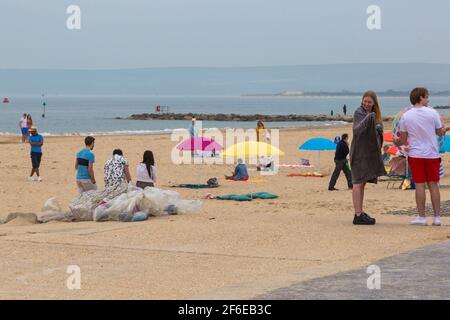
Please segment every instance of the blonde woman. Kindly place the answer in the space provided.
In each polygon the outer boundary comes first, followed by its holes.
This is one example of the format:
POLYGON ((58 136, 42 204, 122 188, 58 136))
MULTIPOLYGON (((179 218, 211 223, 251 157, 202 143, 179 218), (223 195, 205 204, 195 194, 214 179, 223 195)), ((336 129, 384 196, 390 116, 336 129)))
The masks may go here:
POLYGON ((266 131, 264 123, 263 124, 262 120, 258 120, 256 128, 256 132, 257 140, 258 142, 266 140, 265 139, 265 133, 266 131))
POLYGON ((383 143, 383 125, 382 121, 381 110, 376 93, 372 91, 367 91, 363 96, 361 106, 355 111, 353 121, 353 136, 350 154, 350 160, 352 171, 353 190, 352 195, 355 214, 353 224, 358 225, 374 225, 377 221, 365 213, 363 209, 364 191, 366 183, 377 183, 378 177, 386 174, 383 162, 381 150, 383 143))

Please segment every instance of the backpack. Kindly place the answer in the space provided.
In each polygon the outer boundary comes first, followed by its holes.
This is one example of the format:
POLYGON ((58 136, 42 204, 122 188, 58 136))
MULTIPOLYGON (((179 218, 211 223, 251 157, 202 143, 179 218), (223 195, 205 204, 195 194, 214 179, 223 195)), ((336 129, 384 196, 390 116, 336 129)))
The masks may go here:
POLYGON ((215 178, 212 178, 208 179, 207 184, 209 187, 214 188, 219 186, 219 184, 217 178, 213 177, 215 178))

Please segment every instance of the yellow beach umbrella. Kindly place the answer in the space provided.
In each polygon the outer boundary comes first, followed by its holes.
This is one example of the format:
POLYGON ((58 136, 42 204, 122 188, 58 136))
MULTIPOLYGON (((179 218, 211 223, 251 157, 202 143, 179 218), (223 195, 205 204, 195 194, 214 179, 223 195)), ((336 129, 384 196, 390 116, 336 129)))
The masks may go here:
POLYGON ((246 141, 244 142, 238 143, 227 148, 222 154, 223 157, 228 158, 236 158, 243 157, 241 158, 252 157, 259 157, 263 155, 266 156, 283 156, 284 152, 270 144, 264 142, 250 141, 246 141))

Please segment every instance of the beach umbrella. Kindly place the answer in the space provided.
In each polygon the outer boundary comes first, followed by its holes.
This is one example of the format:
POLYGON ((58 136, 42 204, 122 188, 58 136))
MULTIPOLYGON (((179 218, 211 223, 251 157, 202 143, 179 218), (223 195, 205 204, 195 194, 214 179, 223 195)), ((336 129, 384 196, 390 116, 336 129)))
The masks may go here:
POLYGON ((207 150, 211 151, 215 149, 216 151, 220 151, 224 148, 219 144, 213 140, 208 138, 202 137, 195 137, 186 140, 180 143, 177 147, 178 150, 183 151, 203 151, 207 150))
POLYGON ((384 141, 387 142, 393 142, 393 136, 392 131, 388 131, 390 132, 386 132, 383 137, 384 141))
POLYGON ((307 141, 298 148, 301 150, 317 151, 336 150, 336 144, 332 141, 328 139, 322 138, 314 138, 307 141))
POLYGON ((236 158, 258 157, 263 155, 266 156, 283 156, 284 152, 272 145, 264 142, 250 141, 246 141, 244 142, 238 143, 229 147, 223 152, 222 156, 229 158, 236 158))
POLYGON ((332 141, 328 139, 322 138, 314 138, 307 141, 299 147, 300 150, 313 151, 318 151, 318 156, 317 167, 321 166, 320 165, 320 152, 323 151, 331 151, 336 150, 337 145, 332 141))

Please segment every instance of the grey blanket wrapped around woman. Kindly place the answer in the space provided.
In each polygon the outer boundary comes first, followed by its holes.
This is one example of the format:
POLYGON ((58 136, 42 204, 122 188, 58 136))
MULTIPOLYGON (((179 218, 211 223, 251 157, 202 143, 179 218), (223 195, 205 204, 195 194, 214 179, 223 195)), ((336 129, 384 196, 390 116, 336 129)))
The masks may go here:
POLYGON ((350 153, 350 160, 353 184, 359 184, 367 182, 373 183, 377 183, 377 178, 386 174, 382 157, 381 149, 383 142, 383 128, 382 124, 376 124, 374 112, 367 113, 362 106, 355 111, 353 122, 353 136, 350 153))

